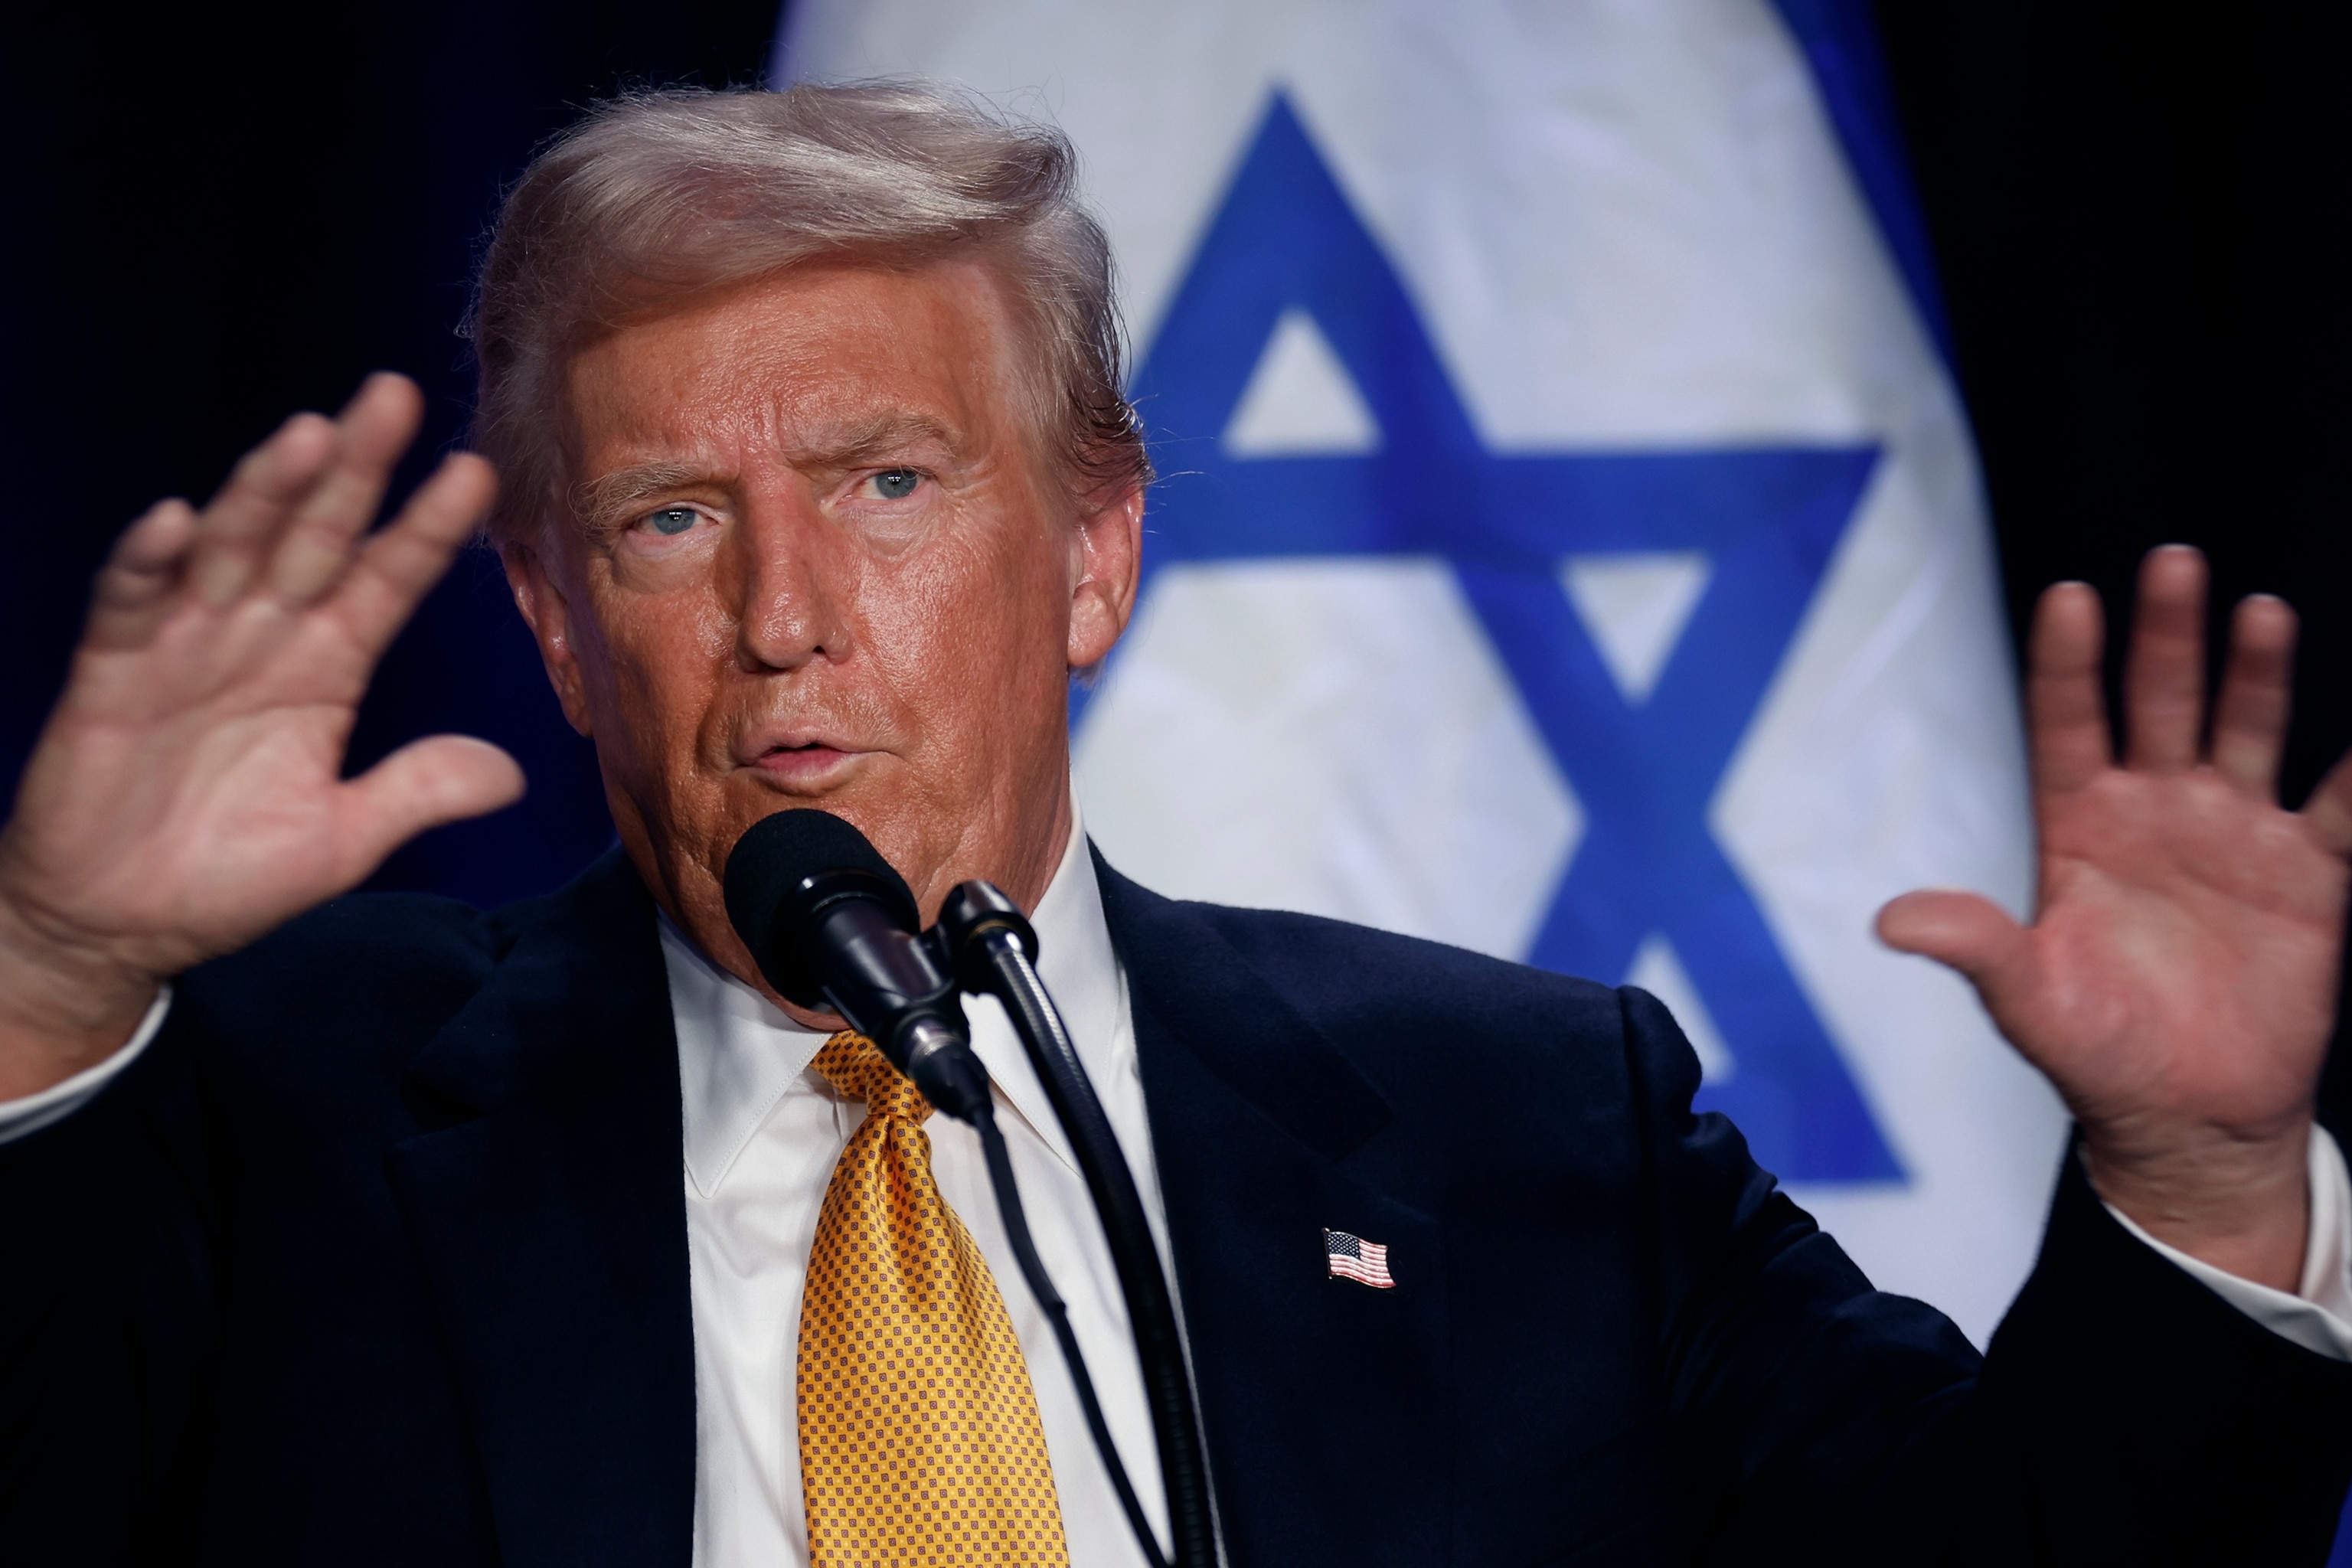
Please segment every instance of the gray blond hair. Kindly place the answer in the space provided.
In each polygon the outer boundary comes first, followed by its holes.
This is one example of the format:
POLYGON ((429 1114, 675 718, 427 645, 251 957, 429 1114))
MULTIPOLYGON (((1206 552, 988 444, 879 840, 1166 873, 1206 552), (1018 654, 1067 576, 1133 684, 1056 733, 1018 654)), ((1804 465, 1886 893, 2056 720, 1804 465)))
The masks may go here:
POLYGON ((815 261, 843 260, 903 268, 967 253, 989 262, 1025 321, 1028 392, 1040 434, 1080 497, 1151 477, 1139 424, 1123 392, 1122 347, 1107 236, 1077 199, 1075 151, 1056 129, 1012 120, 972 98, 930 85, 893 81, 759 90, 672 89, 627 95, 600 104, 537 155, 506 198, 482 263, 468 327, 480 374, 473 440, 504 477, 488 531, 502 545, 529 540, 572 506, 562 392, 570 361, 596 339, 684 299, 815 261))

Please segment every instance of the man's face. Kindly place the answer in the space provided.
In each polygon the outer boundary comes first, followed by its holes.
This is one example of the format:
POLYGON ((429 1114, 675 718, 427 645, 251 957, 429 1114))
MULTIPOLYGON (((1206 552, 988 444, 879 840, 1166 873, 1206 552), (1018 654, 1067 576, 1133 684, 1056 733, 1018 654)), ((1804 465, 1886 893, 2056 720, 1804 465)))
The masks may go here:
POLYGON ((856 824, 908 880, 928 917, 957 881, 984 875, 1027 906, 1042 894, 1069 833, 1066 673, 1106 655, 1126 622, 1136 589, 1141 495, 1131 488, 1081 506, 1043 450, 1015 378, 1024 347, 991 272, 966 259, 904 272, 843 267, 799 270, 698 301, 614 333, 572 363, 568 385, 580 517, 546 552, 511 551, 508 572, 572 723, 594 740, 621 841, 663 904, 714 958, 759 983, 723 912, 725 857, 746 826, 780 808, 819 805, 856 824))

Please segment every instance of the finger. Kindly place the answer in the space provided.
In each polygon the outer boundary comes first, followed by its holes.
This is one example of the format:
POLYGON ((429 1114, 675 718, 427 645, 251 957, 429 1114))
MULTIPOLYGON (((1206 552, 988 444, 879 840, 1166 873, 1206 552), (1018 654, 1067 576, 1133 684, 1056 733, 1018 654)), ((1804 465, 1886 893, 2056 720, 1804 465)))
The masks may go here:
POLYGON ((2331 852, 2340 857, 2352 858, 2352 753, 2348 753, 2335 765, 2313 793, 2301 813, 2307 828, 2331 852))
POLYGON ((372 656, 386 646, 485 516, 496 489, 495 474, 488 463, 474 454, 452 454, 415 493, 395 520, 367 541, 336 600, 336 608, 356 642, 372 656))
POLYGON ((222 608, 242 595, 251 581, 263 549, 283 526, 292 507, 309 493, 332 459, 338 438, 335 427, 320 415, 305 413, 293 416, 267 440, 244 457, 202 515, 190 567, 190 579, 201 602, 222 608))
POLYGON ((2031 942, 2025 928, 1997 905, 1978 894, 1951 890, 1932 889, 1911 892, 1891 901, 1879 911, 1875 924, 1880 940, 1895 950, 1931 958, 1957 971, 1971 981, 1997 1017, 2003 1012, 2001 1003, 2017 989, 2022 968, 2031 962, 2031 942))
POLYGON ((362 879, 404 842, 431 827, 486 814, 519 801, 526 791, 523 771, 509 754, 491 743, 467 736, 442 735, 419 740, 403 747, 344 785, 350 816, 346 838, 352 858, 346 870, 352 883, 362 879))
POLYGON ((2283 600, 2263 594, 2242 600, 2233 614, 2230 655, 2216 708, 2211 752, 2215 770, 2242 789, 2265 800, 2273 798, 2291 706, 2293 653, 2296 631, 2295 614, 2283 600))
POLYGON ((175 592, 198 528, 197 515, 185 501, 174 499, 157 503, 119 538, 95 581, 84 646, 96 649, 111 650, 143 646, 179 601, 175 592))
POLYGON ((2141 567, 2132 639, 2125 679, 2128 763, 2134 768, 2163 773, 2181 771, 2196 764, 2203 714, 2205 562, 2200 552, 2185 545, 2166 545, 2150 552, 2141 567))
POLYGON ((394 465, 415 437, 423 416, 423 395, 405 377, 381 372, 365 382, 337 420, 338 444, 333 462, 292 513, 268 560, 268 575, 271 590, 289 604, 307 604, 329 589, 352 563, 353 540, 375 515, 394 465))
POLYGON ((2043 593, 2037 607, 2031 641, 2027 701, 2034 784, 2038 792, 2063 793, 2080 788, 2113 763, 2101 678, 2105 627, 2098 596, 2087 584, 2077 582, 2054 584, 2043 593))

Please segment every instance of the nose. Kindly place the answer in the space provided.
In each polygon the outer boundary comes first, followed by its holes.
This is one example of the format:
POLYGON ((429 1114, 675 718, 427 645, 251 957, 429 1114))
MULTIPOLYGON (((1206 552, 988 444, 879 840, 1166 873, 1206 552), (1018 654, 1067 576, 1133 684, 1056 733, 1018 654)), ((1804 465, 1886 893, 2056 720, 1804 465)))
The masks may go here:
POLYGON ((738 663, 748 672, 792 670, 820 658, 838 661, 847 653, 846 626, 835 567, 845 563, 828 563, 824 520, 812 504, 786 494, 755 498, 743 512, 733 541, 738 663))

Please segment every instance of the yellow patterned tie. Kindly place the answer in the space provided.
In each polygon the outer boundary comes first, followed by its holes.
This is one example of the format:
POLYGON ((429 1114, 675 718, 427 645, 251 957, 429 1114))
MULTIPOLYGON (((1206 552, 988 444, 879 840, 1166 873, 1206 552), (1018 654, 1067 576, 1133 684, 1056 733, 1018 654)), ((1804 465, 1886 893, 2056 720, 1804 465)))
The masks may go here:
POLYGON ((1067 1556, 1054 1480, 1024 1360, 992 1276, 971 1236, 940 1194, 930 1170, 929 1139, 921 1125, 933 1109, 867 1038, 845 1030, 828 1039, 812 1064, 843 1096, 866 1100, 868 1113, 840 1155, 824 1200, 809 1267, 798 1348, 797 1405, 801 1463, 813 1568, 873 1565, 1066 1565, 1067 1556))

